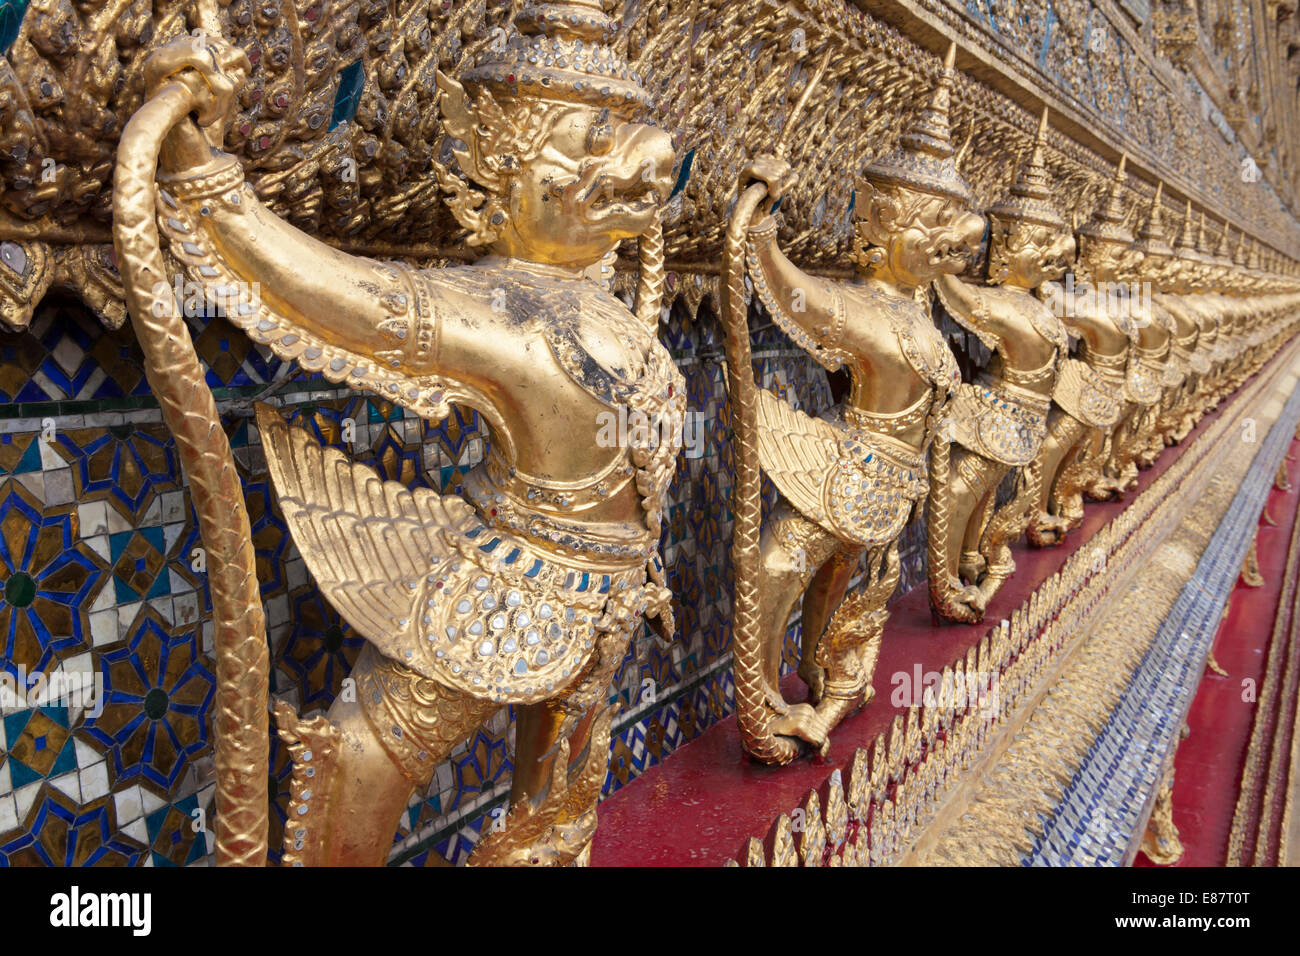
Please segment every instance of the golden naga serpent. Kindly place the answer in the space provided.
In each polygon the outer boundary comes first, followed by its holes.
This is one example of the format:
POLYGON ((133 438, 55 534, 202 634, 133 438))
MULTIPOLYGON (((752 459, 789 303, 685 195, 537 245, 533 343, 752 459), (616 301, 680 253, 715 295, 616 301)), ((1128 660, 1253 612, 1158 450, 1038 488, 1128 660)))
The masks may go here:
MULTIPOLYGON (((199 108, 196 95, 178 78, 167 83, 135 113, 123 131, 116 160, 113 205, 113 237, 126 303, 144 358, 146 377, 177 446, 198 518, 201 541, 206 554, 215 633, 216 697, 213 727, 216 780, 215 853, 217 865, 262 866, 267 863, 269 739, 268 735, 269 651, 250 525, 241 483, 220 415, 185 321, 177 306, 162 254, 156 218, 156 174, 161 147, 169 131, 199 108)), ((657 328, 664 284, 663 233, 659 218, 639 240, 639 272, 634 314, 651 329, 657 328)), ((200 2, 198 20, 209 35, 221 35, 214 6, 200 2)))
POLYGON ((266 863, 268 812, 268 692, 269 654, 249 519, 231 448, 184 318, 178 310, 162 255, 156 219, 156 172, 161 145, 169 131, 199 106, 186 83, 173 79, 138 109, 124 129, 116 159, 113 205, 113 236, 126 302, 144 357, 147 380, 175 439, 198 518, 202 544, 207 553, 208 580, 213 610, 217 689, 213 729, 216 772, 216 858, 218 865, 260 866, 266 863))
MULTIPOLYGON (((731 404, 735 473, 732 502, 734 590, 733 599, 733 661, 738 725, 747 751, 763 763, 786 764, 798 754, 796 740, 771 733, 773 714, 762 677, 763 656, 760 609, 761 468, 758 455, 757 384, 754 380, 744 286, 747 231, 753 215, 767 195, 767 186, 759 181, 749 185, 740 196, 729 221, 724 243, 721 303, 725 328, 728 391, 731 404)), ((831 54, 828 49, 796 102, 773 150, 780 155, 787 135, 824 72, 831 54)))

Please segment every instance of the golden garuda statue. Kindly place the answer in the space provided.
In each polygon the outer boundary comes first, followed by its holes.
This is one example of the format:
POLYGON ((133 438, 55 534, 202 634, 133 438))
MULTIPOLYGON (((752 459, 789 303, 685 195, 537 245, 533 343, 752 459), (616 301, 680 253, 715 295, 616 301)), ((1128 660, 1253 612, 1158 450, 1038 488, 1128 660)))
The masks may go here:
POLYGON ((1083 518, 1082 496, 1085 486, 1095 493, 1102 482, 1099 465, 1109 454, 1105 441, 1124 411, 1123 396, 1130 340, 1136 333, 1126 313, 1127 303, 1114 310, 1108 306, 1107 286, 1117 281, 1135 238, 1124 226, 1122 199, 1126 159, 1122 157, 1107 195, 1090 221, 1078 230, 1078 252, 1072 272, 1065 283, 1045 282, 1041 290, 1048 307, 1063 320, 1069 332, 1081 340, 1077 358, 1065 358, 1053 395, 1053 406, 1048 417, 1048 433, 1037 457, 1041 480, 1037 506, 1028 526, 1028 538, 1035 546, 1059 545, 1068 531, 1076 527, 1083 518))
POLYGON ((1163 448, 1179 443, 1191 427, 1185 400, 1193 370, 1193 357, 1199 332, 1199 325, 1182 303, 1179 293, 1187 289, 1182 260, 1166 238, 1160 200, 1163 184, 1159 185, 1156 198, 1139 238, 1146 258, 1143 272, 1152 286, 1152 302, 1168 316, 1173 325, 1165 367, 1165 388, 1156 413, 1156 420, 1147 451, 1139 455, 1139 466, 1152 463, 1163 448))
POLYGON ((1201 258, 1196 249, 1191 204, 1189 200, 1169 265, 1164 292, 1155 298, 1174 318, 1178 328, 1172 343, 1173 353, 1184 365, 1184 380, 1174 397, 1165 401, 1164 424, 1167 444, 1180 443, 1195 426, 1199 416, 1201 383, 1209 372, 1208 339, 1202 341, 1201 331, 1203 323, 1199 311, 1193 307, 1192 294, 1200 283, 1201 258))
POLYGON ((1218 310, 1220 332, 1219 336, 1220 348, 1216 387, 1212 403, 1217 404, 1233 392, 1239 360, 1241 356, 1241 342, 1239 322, 1240 312, 1234 297, 1235 278, 1237 273, 1237 266, 1232 257, 1230 224, 1225 220, 1218 244, 1211 255, 1213 274, 1214 302, 1218 310))
POLYGON ((1196 318, 1200 328, 1197 345, 1198 351, 1204 358, 1206 366, 1196 383, 1197 389, 1192 413, 1195 423, 1216 407, 1224 355, 1221 328, 1222 312, 1217 292, 1221 265, 1215 261, 1209 246, 1205 214, 1203 210, 1193 234, 1185 237, 1192 242, 1190 258, 1193 287, 1183 300, 1196 318))
POLYGON ((939 276, 934 286, 946 311, 994 354, 975 382, 963 383, 948 411, 940 441, 933 446, 927 519, 930 600, 933 611, 944 619, 965 622, 982 620, 987 604, 1015 569, 1009 546, 1025 529, 1041 483, 1037 458, 1044 435, 1061 358, 1068 353, 1069 339, 1061 320, 1033 293, 1043 282, 1060 279, 1073 256, 1075 242, 1069 226, 1052 205, 1044 157, 1048 115, 1044 107, 1032 152, 1006 197, 987 211, 990 225, 987 286, 969 284, 952 275, 939 276), (999 484, 1014 468, 1017 472, 1014 500, 996 509, 995 497, 999 484))
POLYGON ((798 754, 798 738, 823 749, 834 726, 869 695, 888 601, 898 582, 897 539, 926 490, 926 452, 950 394, 961 381, 955 360, 931 319, 925 289, 937 275, 962 272, 984 230, 969 188, 957 170, 948 122, 955 50, 952 46, 926 106, 908 123, 895 150, 869 164, 857 182, 854 209, 856 282, 836 283, 804 273, 783 254, 776 241, 778 222, 764 210, 793 184, 789 165, 772 154, 757 158, 742 174, 741 185, 752 178, 733 214, 727 238, 725 299, 729 390, 736 438, 734 652, 738 719, 746 751, 766 763, 786 763, 798 754), (790 406, 754 383, 743 304, 746 269, 762 305, 784 331, 827 369, 847 369, 852 384, 846 401, 815 418, 790 406), (811 703, 789 704, 778 686, 788 619, 803 597, 800 675, 809 686, 811 703), (760 466, 782 494, 766 525, 761 525, 760 466), (849 581, 864 561, 867 574, 861 590, 844 599, 849 581))
POLYGON ((656 336, 663 274, 659 208, 673 185, 674 152, 668 135, 645 121, 649 98, 614 42, 615 27, 598 0, 524 4, 508 37, 481 49, 455 80, 439 73, 437 103, 460 170, 437 171, 455 216, 484 255, 471 265, 425 270, 349 256, 324 245, 273 215, 257 200, 235 158, 217 149, 248 66, 243 53, 214 35, 175 40, 147 61, 147 99, 123 135, 115 183, 115 237, 132 317, 148 360, 150 381, 181 447, 210 557, 218 665, 218 862, 256 864, 266 859, 266 648, 247 514, 211 394, 170 295, 155 222, 190 277, 226 306, 228 319, 284 359, 437 420, 459 402, 479 409, 490 427, 490 453, 464 480, 464 496, 411 490, 321 444, 265 406, 256 416, 269 468, 290 531, 319 587, 368 644, 354 670, 356 700, 340 696, 324 718, 304 722, 282 703, 276 718, 295 759, 285 861, 296 864, 381 864, 413 788, 424 787, 449 751, 504 705, 517 708, 517 739, 511 810, 503 828, 480 841, 473 863, 565 863, 586 858, 608 756, 608 684, 643 619, 674 633, 658 548, 663 498, 674 470, 685 400, 682 378, 656 336), (639 238, 642 265, 635 312, 587 274, 626 239, 639 238), (624 407, 653 426, 631 442, 601 440, 607 415, 624 407))
POLYGON ((1101 472, 1107 486, 1099 497, 1119 495, 1136 487, 1139 469, 1138 454, 1148 450, 1148 437, 1154 429, 1155 416, 1164 394, 1167 362, 1170 355, 1170 345, 1176 326, 1174 319, 1151 295, 1150 288, 1161 280, 1170 249, 1163 243, 1158 216, 1159 186, 1157 196, 1133 246, 1135 254, 1126 258, 1121 265, 1115 303, 1127 303, 1120 316, 1132 325, 1134 336, 1130 347, 1123 389, 1125 409, 1112 432, 1107 459, 1102 463, 1101 472))
POLYGON ((1187 334, 1195 335, 1196 329, 1180 318, 1168 307, 1164 293, 1169 284, 1171 271, 1177 268, 1172 248, 1166 240, 1162 207, 1163 183, 1159 183, 1147 216, 1139 231, 1135 248, 1143 255, 1139 276, 1143 288, 1142 303, 1149 312, 1139 327, 1139 341, 1131 356, 1131 365, 1138 365, 1146 378, 1158 386, 1158 392, 1153 401, 1143 405, 1142 414, 1132 429, 1125 451, 1128 461, 1139 468, 1150 468, 1165 448, 1170 431, 1169 409, 1177 400, 1187 373, 1185 353, 1187 334))

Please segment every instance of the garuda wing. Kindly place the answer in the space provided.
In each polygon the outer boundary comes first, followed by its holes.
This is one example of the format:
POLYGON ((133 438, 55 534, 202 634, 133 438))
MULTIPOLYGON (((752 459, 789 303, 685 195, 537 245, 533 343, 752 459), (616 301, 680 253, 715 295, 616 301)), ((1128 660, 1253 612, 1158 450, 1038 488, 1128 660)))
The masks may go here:
POLYGON ((287 525, 313 576, 332 604, 361 636, 379 645, 416 635, 414 608, 419 584, 451 549, 444 533, 470 530, 478 521, 471 506, 459 496, 441 496, 427 489, 410 489, 397 482, 383 480, 372 467, 353 461, 340 450, 319 445, 305 429, 290 426, 270 406, 257 405, 257 421, 268 466, 287 525))
POLYGON ((318 586, 348 623, 382 653, 427 677, 476 697, 507 703, 535 702, 554 695, 555 689, 576 680, 594 652, 596 626, 611 595, 645 580, 643 567, 629 569, 618 577, 576 574, 573 567, 502 529, 489 527, 465 499, 383 480, 374 469, 316 441, 305 429, 289 426, 273 408, 259 404, 256 415, 270 473, 288 528, 318 586))
POLYGON ((850 544, 869 547, 889 542, 904 528, 914 502, 926 493, 926 462, 920 454, 908 452, 903 446, 861 429, 850 428, 835 414, 816 419, 788 405, 770 392, 758 390, 758 439, 760 464, 787 500, 803 515, 850 544))

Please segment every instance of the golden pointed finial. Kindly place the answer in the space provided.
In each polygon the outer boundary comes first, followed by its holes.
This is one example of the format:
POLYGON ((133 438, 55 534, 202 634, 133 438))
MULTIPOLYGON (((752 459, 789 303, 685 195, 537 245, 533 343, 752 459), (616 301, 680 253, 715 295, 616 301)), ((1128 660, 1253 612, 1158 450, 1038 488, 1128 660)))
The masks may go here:
POLYGON ((1048 171, 1045 165, 1045 150, 1048 114, 1048 108, 1044 106, 1030 153, 1029 161, 1022 165, 1007 196, 989 209, 989 214, 1004 222, 1024 222, 1047 226, 1053 229, 1065 230, 1065 220, 1052 205, 1048 171))
POLYGON ((1166 240, 1163 220, 1162 205, 1163 182, 1158 182, 1156 193, 1144 222, 1138 232, 1138 240, 1134 247, 1148 256, 1169 256, 1173 254, 1173 250, 1166 240))
POLYGON ((1228 265, 1232 262, 1231 255, 1231 240, 1230 238, 1231 228, 1230 224, 1225 218, 1223 230, 1213 257, 1228 265))
POLYGON ((965 140, 954 158, 954 164, 959 170, 963 163, 964 159, 973 140, 974 130, 974 124, 972 123, 969 129, 965 140))
POLYGON ((1096 240, 1108 240, 1128 245, 1134 241, 1133 235, 1124 225, 1126 218, 1123 199, 1127 153, 1122 153, 1106 198, 1098 207, 1090 221, 1078 230, 1079 235, 1096 240))
POLYGON ((1208 257, 1210 253, 1208 246, 1207 231, 1207 215, 1204 209, 1201 213, 1196 240, 1196 250, 1204 256, 1208 257))

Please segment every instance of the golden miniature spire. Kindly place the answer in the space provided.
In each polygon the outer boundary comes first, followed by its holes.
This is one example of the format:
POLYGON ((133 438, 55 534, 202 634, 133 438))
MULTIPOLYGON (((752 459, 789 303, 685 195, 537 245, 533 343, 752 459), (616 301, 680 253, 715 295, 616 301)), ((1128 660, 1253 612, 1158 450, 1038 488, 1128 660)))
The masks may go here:
POLYGON ((1243 268, 1247 266, 1246 241, 1246 234, 1243 229, 1239 234, 1238 242, 1231 258, 1235 264, 1243 268))
POLYGON ((1045 148, 1048 123, 1048 108, 1044 105, 1028 163, 1022 166, 1009 194, 990 209, 989 213, 1004 221, 1024 222, 1042 225, 1055 229, 1064 230, 1068 225, 1052 204, 1049 186, 1049 174, 1045 164, 1045 148))
POLYGON ((1124 186, 1127 157, 1126 152, 1121 157, 1105 201, 1098 207, 1090 221, 1078 230, 1080 235, 1095 239, 1119 242, 1127 245, 1134 241, 1134 237, 1125 225, 1126 215, 1124 209, 1124 186))
POLYGON ((1187 213, 1183 217, 1183 229, 1178 235, 1178 254, 1190 258, 1196 253, 1196 238, 1192 236, 1195 228, 1192 224, 1192 199, 1187 199, 1187 213))
POLYGON ((1207 234, 1207 217, 1205 211, 1202 211, 1196 238, 1196 249, 1203 257, 1207 259, 1211 258, 1211 252, 1209 248, 1207 234))
POLYGON ((895 185, 956 199, 970 208, 975 201, 970 188, 957 169, 951 137, 949 110, 952 84, 955 76, 956 43, 952 42, 949 47, 935 87, 926 106, 909 123, 900 137, 899 146, 886 156, 874 161, 864 170, 863 178, 872 183, 884 185, 895 185))
POLYGON ((1230 236, 1231 228, 1227 220, 1225 220, 1223 230, 1217 247, 1214 253, 1215 258, 1227 264, 1232 264, 1230 236))
POLYGON ((1157 192, 1152 202, 1146 219, 1140 228, 1135 248, 1147 255, 1168 256, 1173 255, 1173 249, 1166 240, 1163 223, 1162 204, 1163 182, 1157 184, 1157 192))

